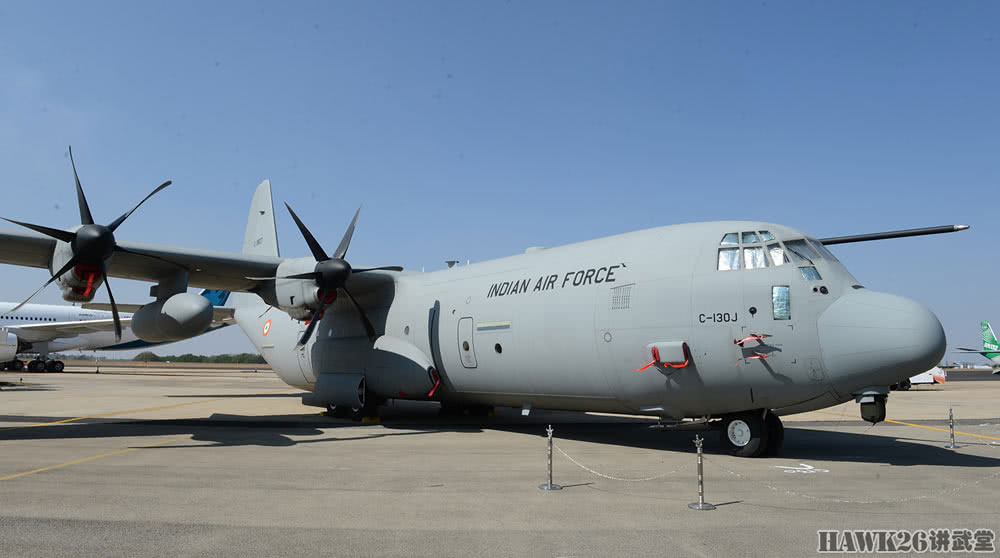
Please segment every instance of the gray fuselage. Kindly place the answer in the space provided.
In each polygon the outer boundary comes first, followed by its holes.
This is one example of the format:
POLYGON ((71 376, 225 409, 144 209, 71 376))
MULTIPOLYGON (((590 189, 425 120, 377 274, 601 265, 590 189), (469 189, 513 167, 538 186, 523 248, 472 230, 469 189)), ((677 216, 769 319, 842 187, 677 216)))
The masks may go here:
MULTIPOLYGON (((851 399, 862 387, 890 385, 937 364, 944 350, 944 333, 934 315, 913 301, 864 289, 839 261, 803 233, 781 225, 746 221, 722 221, 665 226, 428 273, 391 273, 390 287, 357 294, 379 332, 405 340, 424 352, 440 373, 442 385, 433 398, 460 403, 647 414, 676 418, 714 415, 763 408, 786 414, 826 407, 851 399), (687 364, 674 367, 659 364, 635 371, 652 360, 650 346, 657 343, 687 344, 687 364)), ((354 308, 342 297, 329 308, 306 347, 294 347, 306 324, 256 300, 237 307, 236 320, 286 383, 310 391, 319 374, 367 374, 369 387, 380 398, 428 399, 423 389, 397 390, 360 326, 354 308)))

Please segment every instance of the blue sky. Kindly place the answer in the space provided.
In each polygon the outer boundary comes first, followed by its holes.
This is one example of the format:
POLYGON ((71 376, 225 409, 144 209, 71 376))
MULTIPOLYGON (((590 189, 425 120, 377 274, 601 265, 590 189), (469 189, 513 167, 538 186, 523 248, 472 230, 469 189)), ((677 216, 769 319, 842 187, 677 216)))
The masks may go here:
MULTIPOLYGON (((0 160, 6 216, 66 228, 79 222, 66 146, 71 143, 96 220, 111 221, 166 178, 175 182, 119 228, 119 238, 238 252, 253 188, 270 177, 278 204, 286 199, 327 246, 336 244, 359 202, 365 205, 351 251, 356 264, 438 269, 446 259, 483 260, 517 253, 532 245, 551 246, 670 223, 735 218, 761 219, 799 227, 819 237, 950 223, 968 223, 974 228, 960 234, 836 247, 835 252, 866 286, 918 299, 939 314, 952 346, 977 346, 980 318, 1000 319, 995 296, 998 270, 995 198, 1000 171, 1000 4, 993 2, 766 2, 300 2, 292 3, 196 2, 0 3, 0 160)), ((234 328, 162 350, 210 353, 251 350, 241 333, 234 328)), ((4 266, 3 300, 21 300, 46 279, 45 272, 4 266)), ((307 255, 307 248, 284 213, 277 222, 284 256, 307 255)), ((146 301, 148 285, 113 280, 119 301, 146 301)), ((61 302, 54 286, 36 300, 61 302)))

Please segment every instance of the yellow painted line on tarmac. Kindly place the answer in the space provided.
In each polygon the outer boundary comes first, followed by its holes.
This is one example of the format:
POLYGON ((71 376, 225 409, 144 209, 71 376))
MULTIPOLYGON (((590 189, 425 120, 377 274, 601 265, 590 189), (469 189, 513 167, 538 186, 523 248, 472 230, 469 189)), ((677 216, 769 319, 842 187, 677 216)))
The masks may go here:
POLYGON ((204 403, 214 402, 223 400, 220 398, 181 403, 154 407, 121 411, 116 411, 79 417, 69 418, 55 421, 25 425, 6 427, 0 428, 0 431, 46 426, 67 423, 82 420, 120 415, 140 413, 204 403))
MULTIPOLYGON (((890 419, 885 419, 885 422, 910 426, 944 432, 950 432, 949 429, 916 424, 890 419)), ((995 437, 970 433, 961 432, 956 430, 954 434, 959 434, 967 436, 1000 441, 1000 437, 995 437)))
POLYGON ((131 447, 124 449, 105 453, 62 463, 6 476, 0 477, 0 481, 10 480, 38 473, 67 467, 92 461, 99 459, 120 455, 142 449, 164 445, 190 438, 190 434, 141 446, 131 447))
MULTIPOLYGON (((944 432, 950 432, 949 429, 925 425, 921 425, 892 419, 885 419, 885 422, 932 430, 944 432)), ((956 430, 954 434, 959 434, 967 436, 1000 441, 1000 437, 996 437, 971 433, 961 432, 956 430)), ((821 410, 815 410, 810 412, 832 415, 836 415, 836 413, 829 412, 821 410)))

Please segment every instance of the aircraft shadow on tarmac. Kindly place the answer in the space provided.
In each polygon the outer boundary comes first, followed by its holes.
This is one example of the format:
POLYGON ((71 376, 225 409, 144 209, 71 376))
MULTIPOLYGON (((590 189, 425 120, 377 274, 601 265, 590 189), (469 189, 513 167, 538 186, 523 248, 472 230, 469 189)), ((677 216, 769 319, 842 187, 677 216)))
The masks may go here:
MULTIPOLYGON (((167 419, 83 419, 77 422, 27 427, 13 426, 0 428, 0 440, 141 437, 192 435, 192 440, 211 444, 188 444, 193 447, 250 446, 286 447, 301 444, 332 443, 375 438, 434 434, 445 432, 479 432, 490 430, 544 437, 546 424, 554 425, 556 441, 567 440, 682 453, 694 453, 694 431, 650 429, 651 421, 621 417, 601 417, 569 412, 538 413, 528 419, 509 411, 494 417, 440 417, 433 413, 388 413, 379 426, 326 417, 317 413, 261 416, 214 414, 207 418, 167 419), (364 435, 336 436, 336 430, 347 427, 365 428, 364 435)), ((787 460, 882 463, 898 466, 1000 467, 1000 447, 992 447, 980 440, 959 439, 966 448, 985 446, 995 450, 995 456, 980 456, 944 449, 947 434, 916 434, 908 427, 879 425, 874 431, 854 432, 797 427, 792 423, 785 430, 784 446, 778 459, 787 460)), ((706 454, 723 454, 716 431, 704 431, 706 454)), ((0 417, 0 421, 34 424, 58 421, 64 417, 0 417)), ((164 449, 186 445, 172 444, 164 449)))

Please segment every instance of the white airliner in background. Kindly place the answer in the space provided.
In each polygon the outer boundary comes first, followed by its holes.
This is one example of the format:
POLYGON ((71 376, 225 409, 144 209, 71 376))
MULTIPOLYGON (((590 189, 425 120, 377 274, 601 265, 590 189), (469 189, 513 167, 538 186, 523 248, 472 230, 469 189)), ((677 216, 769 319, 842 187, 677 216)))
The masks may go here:
MULTIPOLYGON (((26 365, 29 372, 61 372, 65 366, 62 361, 49 359, 48 354, 70 350, 132 350, 162 344, 146 342, 138 338, 131 330, 132 305, 119 305, 123 330, 121 338, 116 341, 112 313, 101 309, 103 304, 88 304, 82 306, 27 304, 12 312, 18 303, 0 301, 0 370, 23 370, 26 364, 16 356, 20 354, 31 354, 37 356, 26 365)), ((206 332, 215 330, 233 323, 231 309, 217 308, 224 305, 229 295, 229 291, 207 290, 201 293, 211 301, 216 311, 211 325, 206 332)))

